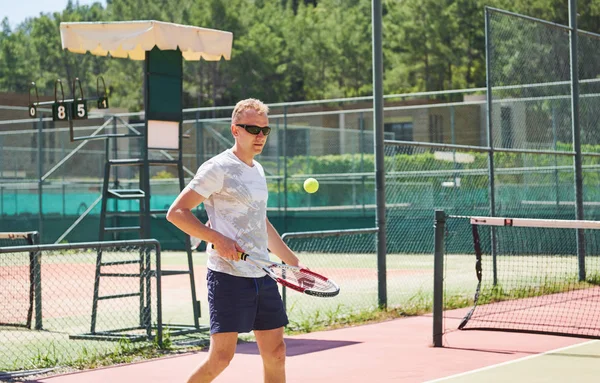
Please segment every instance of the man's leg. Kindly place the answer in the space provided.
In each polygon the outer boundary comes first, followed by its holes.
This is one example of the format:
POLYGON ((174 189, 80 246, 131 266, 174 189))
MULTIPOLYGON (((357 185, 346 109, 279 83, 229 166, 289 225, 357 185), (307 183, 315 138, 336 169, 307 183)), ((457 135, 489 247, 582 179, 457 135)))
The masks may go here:
POLYGON ((284 330, 282 327, 270 330, 254 330, 254 333, 263 362, 264 376, 264 383, 285 383, 286 379, 285 374, 285 366, 286 346, 283 338, 284 330))
POLYGON ((238 337, 238 333, 234 332, 226 332, 224 333, 218 333, 211 335, 211 338, 208 356, 198 369, 196 370, 188 380, 187 383, 207 383, 211 382, 228 366, 234 355, 236 348, 238 337))

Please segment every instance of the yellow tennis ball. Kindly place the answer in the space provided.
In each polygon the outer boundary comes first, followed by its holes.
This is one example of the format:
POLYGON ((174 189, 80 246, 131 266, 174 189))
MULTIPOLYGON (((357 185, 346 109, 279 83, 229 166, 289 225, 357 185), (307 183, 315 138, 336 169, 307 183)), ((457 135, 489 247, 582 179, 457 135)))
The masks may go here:
POLYGON ((318 190, 319 186, 319 185, 318 181, 314 178, 307 178, 304 182, 303 186, 306 192, 310 193, 314 193, 318 190))

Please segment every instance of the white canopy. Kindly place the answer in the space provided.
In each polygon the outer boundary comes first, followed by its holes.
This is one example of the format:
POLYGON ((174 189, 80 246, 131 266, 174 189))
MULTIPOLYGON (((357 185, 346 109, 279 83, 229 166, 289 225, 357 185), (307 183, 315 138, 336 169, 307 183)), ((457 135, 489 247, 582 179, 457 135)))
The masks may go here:
POLYGON ((109 54, 113 57, 126 58, 141 60, 145 60, 145 51, 149 51, 155 46, 162 50, 174 50, 178 47, 182 52, 183 58, 187 60, 197 60, 201 58, 211 61, 218 61, 222 57, 229 61, 232 47, 233 34, 229 32, 157 21, 129 21, 125 22, 65 22, 60 24, 61 39, 63 48, 75 53, 84 53, 88 51, 95 55, 105 56, 109 54))

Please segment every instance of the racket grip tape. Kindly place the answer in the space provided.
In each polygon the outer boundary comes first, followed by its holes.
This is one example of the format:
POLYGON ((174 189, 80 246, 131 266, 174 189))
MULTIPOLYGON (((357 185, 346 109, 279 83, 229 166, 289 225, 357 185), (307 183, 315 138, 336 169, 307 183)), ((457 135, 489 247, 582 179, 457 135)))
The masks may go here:
MULTIPOLYGON (((240 259, 245 261, 248 256, 249 256, 249 254, 242 252, 238 252, 238 257, 239 255, 240 259)), ((214 244, 213 243, 212 245, 211 245, 214 250, 215 248, 214 244)))

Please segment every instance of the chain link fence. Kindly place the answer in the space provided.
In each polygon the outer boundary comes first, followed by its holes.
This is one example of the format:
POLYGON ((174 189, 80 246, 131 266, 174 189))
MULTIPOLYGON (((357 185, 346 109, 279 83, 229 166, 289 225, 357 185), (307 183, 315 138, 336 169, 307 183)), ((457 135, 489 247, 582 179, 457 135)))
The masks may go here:
POLYGON ((488 68, 491 93, 490 115, 491 145, 498 153, 494 154, 494 162, 504 170, 495 176, 496 210, 497 215, 568 218, 575 218, 574 159, 572 112, 572 97, 578 97, 582 158, 585 217, 592 219, 597 216, 598 195, 596 186, 600 167, 600 138, 597 111, 600 107, 600 69, 597 65, 600 35, 579 31, 578 68, 580 94, 572 95, 571 83, 569 27, 488 8, 486 12, 488 44, 488 68), (517 153, 518 149, 536 151, 529 153, 517 153))
POLYGON ((58 367, 90 363, 110 355, 127 353, 142 348, 163 346, 165 340, 170 341, 175 335, 206 330, 207 326, 195 326, 190 316, 192 303, 189 296, 183 292, 189 283, 185 276, 170 276, 161 265, 160 247, 156 240, 117 241, 55 245, 34 245, 34 233, 0 233, 0 350, 0 380, 16 378, 58 367), (162 304, 163 290, 171 293, 166 294, 167 304, 162 304))
POLYGON ((371 229, 343 230, 337 230, 285 233, 282 237, 288 246, 296 252, 303 264, 335 281, 340 286, 344 286, 340 290, 340 294, 334 298, 316 299, 310 296, 293 292, 289 293, 287 289, 282 290, 291 329, 309 331, 316 325, 331 325, 351 316, 367 311, 374 311, 377 307, 377 292, 378 284, 376 242, 377 227, 371 229))
MULTIPOLYGON (((318 229, 328 228, 340 211, 347 215, 362 212, 354 227, 364 227, 366 220, 372 219, 375 204, 373 174, 374 152, 372 107, 368 98, 357 98, 271 105, 270 123, 273 131, 259 160, 265 168, 270 193, 268 213, 278 221, 274 223, 283 231, 307 230, 306 224, 291 217, 318 215, 318 229), (302 188, 303 180, 311 175, 320 181, 320 193, 306 194, 302 188)), ((104 161, 108 158, 134 158, 140 155, 139 139, 97 140, 70 142, 68 128, 65 123, 52 121, 47 111, 39 110, 39 119, 19 120, 0 120, 0 215, 11 218, 10 228, 5 220, 0 221, 0 231, 38 230, 43 243, 61 241, 91 241, 95 240, 104 161), (78 220, 77 227, 70 228, 78 220)), ((484 103, 479 90, 467 90, 459 92, 431 92, 420 94, 393 95, 386 97, 385 126, 385 139, 407 138, 421 141, 434 137, 459 143, 480 142, 482 129, 481 111, 484 103)), ((202 162, 233 145, 229 122, 232 106, 213 109, 196 109, 184 110, 183 128, 184 132, 183 151, 184 175, 189 180, 202 162)), ((89 120, 75 121, 75 136, 140 132, 144 127, 142 113, 102 114, 91 111, 89 120)), ((151 209, 166 209, 180 190, 171 168, 154 166, 151 170, 151 209)), ((136 168, 116 168, 111 175, 111 188, 129 188, 137 183, 136 168)), ((158 218, 153 221, 153 235, 168 249, 181 249, 183 240, 172 240, 173 234, 158 218)), ((123 210, 136 211, 136 201, 110 201, 109 211, 123 210)), ((151 151, 150 158, 166 159, 175 154, 165 151, 151 151)), ((112 239, 129 239, 122 233, 112 239)))
MULTIPOLYGON (((388 305, 412 314, 429 310, 432 304, 433 256, 433 210, 442 208, 447 214, 571 219, 575 217, 574 162, 568 28, 488 8, 488 49, 489 93, 477 90, 387 96, 384 113, 387 249, 385 270, 388 305)), ((339 297, 320 300, 286 292, 285 299, 293 329, 310 329, 316 323, 329 323, 376 308, 382 280, 377 268, 376 229, 355 229, 372 226, 375 214, 374 153, 371 99, 350 99, 271 105, 270 122, 274 130, 259 160, 265 167, 270 195, 269 214, 283 227, 284 239, 308 266, 331 277, 342 287, 339 297), (321 184, 318 194, 303 193, 302 183, 308 176, 317 178, 321 184)), ((95 237, 97 223, 94 219, 104 161, 109 157, 133 158, 140 153, 135 139, 116 144, 99 141, 69 143, 67 129, 42 116, 39 120, 0 121, 0 214, 4 217, 1 223, 36 231, 45 224, 42 242, 54 241, 70 223, 88 210, 92 234, 74 231, 73 238, 95 237), (67 219, 67 223, 55 224, 54 218, 67 219)), ((65 250, 42 256, 41 279, 44 309, 58 310, 67 288, 87 295, 75 312, 63 317, 51 311, 42 326, 55 326, 47 341, 70 352, 59 339, 89 332, 94 277, 87 270, 94 267, 94 252, 73 253, 65 250), (43 285, 54 280, 44 275, 44 267, 65 261, 60 268, 85 279, 88 287, 71 286, 77 279, 55 277, 54 288, 43 285), (52 320, 60 316, 62 325, 52 320)), ((600 99, 599 36, 579 31, 580 112, 585 219, 598 219, 600 162, 599 106, 600 99)), ((202 162, 232 145, 229 121, 231 107, 184 110, 184 164, 188 180, 202 162)), ((31 255, 27 253, 0 258, 11 268, 20 270, 21 305, 4 321, 21 325, 0 334, 8 337, 4 352, 13 355, 35 327, 35 298, 31 315, 31 279, 27 276, 31 255)), ((463 255, 455 260, 451 277, 455 306, 466 302, 472 290, 472 263, 464 255, 472 253, 472 238, 452 232, 452 252, 463 255)), ((76 126, 82 136, 107 129, 120 134, 144 127, 139 114, 101 116, 90 114, 89 126, 76 126)), ((155 168, 153 172, 151 208, 167 208, 178 192, 178 184, 167 168, 155 168)), ((111 329, 158 322, 158 318, 140 315, 140 301, 136 295, 126 307, 128 311, 97 322, 111 329)), ((114 172, 112 182, 126 189, 137 175, 130 169, 114 172)), ((38 361, 54 357, 45 349, 26 356, 38 361)), ((83 339, 76 341, 93 351, 105 343, 83 339)), ((119 201, 109 208, 118 209, 132 201, 119 201)), ((168 152, 153 152, 156 159, 170 156, 168 152)), ((165 228, 165 242, 175 234, 165 228)), ((35 341, 28 349, 37 350, 35 341)))

